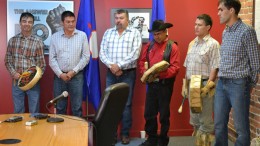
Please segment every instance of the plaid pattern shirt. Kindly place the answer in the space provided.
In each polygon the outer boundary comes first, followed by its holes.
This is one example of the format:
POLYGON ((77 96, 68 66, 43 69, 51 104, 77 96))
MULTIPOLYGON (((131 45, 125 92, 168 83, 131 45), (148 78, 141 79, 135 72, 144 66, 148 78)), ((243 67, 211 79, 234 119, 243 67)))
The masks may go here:
POLYGON ((101 43, 100 56, 100 60, 109 68, 110 68, 110 64, 116 64, 123 70, 132 68, 136 68, 137 64, 137 61, 139 57, 142 45, 142 40, 140 32, 136 29, 128 26, 124 32, 123 32, 120 37, 117 31, 116 27, 109 29, 105 32, 101 43))
POLYGON ((260 64, 260 57, 257 38, 255 30, 251 27, 242 22, 240 18, 237 22, 230 27, 227 26, 223 33, 222 40, 221 49, 220 53, 221 55, 219 71, 218 75, 219 77, 230 78, 236 78, 234 79, 241 78, 249 77, 251 78, 251 82, 253 86, 257 84, 260 64))
POLYGON ((202 75, 203 80, 204 79, 208 79, 211 71, 211 69, 215 69, 219 67, 219 58, 220 60, 219 50, 220 46, 218 42, 209 35, 208 35, 204 37, 202 41, 199 41, 197 36, 193 41, 190 42, 188 52, 185 60, 184 65, 186 68, 186 78, 189 79, 191 78, 191 75, 202 75))
POLYGON ((42 40, 36 36, 32 35, 28 36, 30 37, 25 37, 20 33, 13 37, 9 40, 5 58, 5 65, 11 76, 13 76, 17 73, 21 74, 30 67, 35 65, 41 68, 44 73, 46 65, 43 50, 44 46, 42 40))

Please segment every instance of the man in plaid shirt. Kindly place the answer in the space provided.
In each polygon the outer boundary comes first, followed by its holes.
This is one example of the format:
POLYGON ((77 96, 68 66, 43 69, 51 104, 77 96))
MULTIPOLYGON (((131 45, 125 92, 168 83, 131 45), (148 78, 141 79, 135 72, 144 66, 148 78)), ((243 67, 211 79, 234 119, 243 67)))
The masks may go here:
POLYGON ((21 32, 13 37, 9 40, 5 58, 5 65, 13 80, 12 92, 14 107, 14 113, 25 113, 24 101, 24 97, 26 93, 28 97, 29 111, 31 113, 38 113, 39 111, 40 86, 39 82, 35 84, 32 88, 26 91, 23 91, 18 87, 17 82, 20 77, 22 73, 32 66, 37 66, 41 68, 43 73, 46 66, 44 58, 43 50, 44 46, 42 40, 36 36, 32 34, 32 30, 34 22, 34 16, 30 13, 26 12, 21 14, 20 19, 20 24, 21 32))
MULTIPOLYGON (((186 74, 185 76, 187 84, 190 84, 190 80, 192 75, 202 75, 202 86, 201 91, 205 91, 211 85, 215 85, 216 79, 219 63, 219 43, 215 39, 211 37, 210 33, 213 23, 211 17, 207 14, 200 14, 197 18, 195 22, 195 30, 196 38, 190 42, 188 52, 184 64, 186 68, 186 74)), ((212 116, 213 111, 214 87, 206 92, 202 92, 201 95, 202 110, 198 113, 190 110, 190 123, 194 129, 192 136, 195 136, 195 146, 209 146, 213 139, 214 128, 214 124, 212 116)), ((185 93, 185 88, 183 86, 182 95, 189 97, 190 102, 192 97, 191 93, 185 93)))
POLYGON ((250 93, 252 89, 256 84, 258 80, 258 76, 260 67, 260 55, 259 51, 257 38, 255 30, 251 27, 244 23, 242 21, 238 16, 241 6, 240 0, 219 0, 218 7, 218 13, 220 20, 220 24, 226 24, 226 27, 222 35, 222 42, 220 50, 220 60, 218 76, 219 78, 218 83, 216 89, 216 93, 214 103, 214 115, 215 133, 216 141, 215 146, 228 146, 228 129, 227 125, 229 120, 229 114, 232 107, 233 113, 234 124, 238 135, 236 140, 235 145, 248 146, 250 145, 250 138, 249 115, 250 97, 250 93))
POLYGON ((142 45, 141 35, 139 31, 128 24, 129 19, 128 10, 118 9, 115 14, 115 22, 116 26, 107 30, 104 34, 101 44, 100 55, 100 59, 107 67, 106 85, 107 87, 113 84, 123 82, 127 83, 130 87, 130 91, 126 105, 125 109, 122 116, 122 121, 121 136, 122 144, 127 144, 130 142, 129 135, 129 131, 131 127, 132 123, 132 114, 131 109, 133 92, 135 83, 136 76, 136 72, 137 60, 139 57, 142 45))

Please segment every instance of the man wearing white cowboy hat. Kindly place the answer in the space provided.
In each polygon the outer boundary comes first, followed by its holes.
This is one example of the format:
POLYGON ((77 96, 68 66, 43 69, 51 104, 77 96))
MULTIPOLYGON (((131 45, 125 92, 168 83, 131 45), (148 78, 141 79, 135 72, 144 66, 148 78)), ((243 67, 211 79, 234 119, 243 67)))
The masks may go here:
POLYGON ((148 136, 147 140, 138 146, 167 146, 169 142, 169 138, 167 134, 170 126, 170 120, 169 122, 170 112, 170 102, 173 90, 173 87, 176 75, 178 74, 180 67, 180 53, 176 43, 168 39, 167 28, 174 26, 170 23, 165 23, 161 20, 155 20, 153 23, 152 28, 149 32, 153 33, 154 40, 148 43, 143 50, 140 59, 139 63, 140 73, 143 74, 147 69, 151 67, 155 64, 164 60, 168 62, 169 64, 168 68, 154 75, 154 79, 148 81, 147 84, 148 86, 146 95, 145 108, 144 116, 146 121, 145 126, 145 130, 148 136), (159 119, 161 126, 160 135, 157 134, 157 126, 158 128, 157 117, 158 113, 160 113, 159 119))

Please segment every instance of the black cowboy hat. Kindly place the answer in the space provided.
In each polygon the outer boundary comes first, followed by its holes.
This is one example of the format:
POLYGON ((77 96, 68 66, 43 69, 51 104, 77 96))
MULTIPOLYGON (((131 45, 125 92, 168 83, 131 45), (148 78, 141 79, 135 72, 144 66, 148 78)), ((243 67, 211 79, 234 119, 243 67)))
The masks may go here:
POLYGON ((171 23, 164 23, 163 20, 155 20, 152 25, 152 29, 149 29, 148 32, 154 32, 164 30, 167 28, 169 28, 173 26, 171 23))

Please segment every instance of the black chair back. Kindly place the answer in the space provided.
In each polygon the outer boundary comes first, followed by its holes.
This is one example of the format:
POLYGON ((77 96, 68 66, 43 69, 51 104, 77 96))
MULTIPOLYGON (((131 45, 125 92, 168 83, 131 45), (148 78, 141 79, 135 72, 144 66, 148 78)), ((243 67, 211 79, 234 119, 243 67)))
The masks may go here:
POLYGON ((124 83, 118 83, 110 86, 106 88, 104 92, 97 112, 92 122, 94 126, 94 128, 93 133, 95 146, 111 146, 114 140, 115 133, 122 116, 128 97, 129 93, 129 88, 128 84, 124 83))

